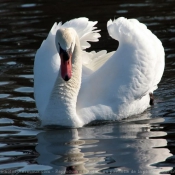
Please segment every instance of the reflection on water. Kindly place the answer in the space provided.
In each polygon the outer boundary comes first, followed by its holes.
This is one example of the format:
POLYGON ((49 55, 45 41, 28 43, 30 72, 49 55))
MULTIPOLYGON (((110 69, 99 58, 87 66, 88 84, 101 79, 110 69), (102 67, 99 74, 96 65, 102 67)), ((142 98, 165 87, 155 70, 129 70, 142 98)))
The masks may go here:
MULTIPOLYGON (((74 1, 66 0, 54 0, 50 1, 46 0, 30 0, 24 1, 18 0, 12 1, 0 0, 0 73, 0 174, 33 174, 37 175, 44 174, 58 174, 62 173, 66 174, 107 174, 111 173, 116 174, 147 174, 154 175, 170 170, 174 167, 175 157, 170 155, 175 155, 175 142, 174 138, 175 134, 174 123, 175 110, 174 106, 175 102, 175 53, 174 49, 175 39, 175 0, 163 0, 159 2, 155 0, 136 1, 128 0, 124 2, 120 0, 116 1, 112 0, 98 0, 94 1, 78 0, 74 1), (54 22, 65 21, 81 16, 85 16, 92 20, 99 20, 98 26, 101 30, 101 35, 100 44, 93 43, 91 48, 97 51, 104 49, 111 51, 116 49, 117 43, 110 38, 106 30, 106 24, 107 20, 123 16, 130 18, 136 18, 147 25, 161 40, 165 49, 166 55, 166 66, 164 75, 158 89, 155 93, 156 101, 155 105, 146 111, 146 115, 135 116, 122 123, 106 124, 100 126, 96 124, 79 129, 67 130, 52 130, 44 131, 38 127, 37 112, 33 95, 33 64, 36 51, 46 36, 54 22)), ((163 174, 173 174, 175 168, 171 172, 163 174)))
MULTIPOLYGON (((107 173, 116 174, 145 174, 154 175, 173 169, 166 165, 159 167, 157 163, 166 161, 165 160, 172 155, 167 148, 167 141, 162 137, 166 135, 166 132, 160 131, 151 131, 152 125, 150 122, 157 123, 163 122, 162 118, 154 120, 150 120, 146 121, 141 124, 129 123, 92 127, 87 127, 79 129, 59 130, 55 131, 55 130, 41 132, 37 136, 38 140, 38 144, 36 148, 37 151, 40 155, 36 161, 40 164, 50 166, 49 173, 54 174, 94 174, 98 173, 107 174, 107 173)), ((45 172, 44 174, 49 174, 45 172)))

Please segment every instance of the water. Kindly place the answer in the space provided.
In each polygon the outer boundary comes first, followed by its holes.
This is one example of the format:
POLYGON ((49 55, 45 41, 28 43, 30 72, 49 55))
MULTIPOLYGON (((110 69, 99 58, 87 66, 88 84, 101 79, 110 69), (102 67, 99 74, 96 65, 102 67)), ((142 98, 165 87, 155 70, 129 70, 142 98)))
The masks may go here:
POLYGON ((56 1, 38 0, 14 1, 0 0, 0 89, 0 174, 21 174, 83 174, 148 174, 152 175, 163 174, 174 174, 175 170, 174 166, 175 158, 175 139, 174 141, 175 131, 174 127, 175 121, 175 111, 174 107, 175 103, 175 71, 174 67, 175 63, 175 53, 174 49, 175 39, 175 2, 172 0, 161 0, 158 2, 154 0, 138 1, 129 0, 125 2, 121 1, 107 0, 95 1, 75 0, 77 1, 64 0, 56 1), (37 113, 33 96, 33 70, 34 56, 42 41, 46 37, 48 32, 55 21, 66 21, 79 16, 85 16, 92 20, 99 20, 98 27, 102 30, 101 35, 100 44, 93 43, 91 49, 97 50, 106 49, 109 51, 115 50, 117 46, 117 42, 112 40, 107 34, 106 25, 107 20, 116 18, 120 16, 124 16, 128 18, 136 18, 147 25, 161 40, 165 49, 166 55, 166 66, 164 75, 158 89, 155 94, 156 100, 156 104, 140 115, 118 123, 108 123, 101 125, 96 124, 78 129, 68 129, 46 130, 40 129, 38 124, 37 113))

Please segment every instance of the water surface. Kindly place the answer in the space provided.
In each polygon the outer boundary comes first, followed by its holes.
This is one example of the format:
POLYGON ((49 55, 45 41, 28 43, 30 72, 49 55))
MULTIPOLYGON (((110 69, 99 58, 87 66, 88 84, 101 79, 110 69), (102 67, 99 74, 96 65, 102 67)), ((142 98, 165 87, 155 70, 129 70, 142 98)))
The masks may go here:
POLYGON ((175 143, 174 139, 175 133, 174 125, 175 121, 174 117, 175 113, 174 104, 175 106, 175 71, 174 67, 175 63, 175 53, 174 49, 175 41, 175 2, 172 0, 163 1, 147 0, 143 1, 139 0, 118 1, 110 0, 92 1, 78 0, 74 1, 66 0, 53 0, 49 1, 45 0, 28 0, 24 1, 18 0, 14 1, 0 0, 0 71, 0 174, 90 174, 148 174, 152 175, 163 174, 174 174, 174 167, 175 143), (129 18, 135 18, 147 25, 150 30, 160 38, 165 49, 166 59, 166 65, 164 75, 158 89, 155 93, 156 103, 142 114, 123 121, 118 123, 108 123, 101 125, 96 124, 78 129, 64 129, 44 130, 39 128, 35 103, 33 96, 33 67, 35 54, 41 43, 46 37, 54 22, 65 21, 82 16, 88 17, 90 20, 99 21, 97 26, 101 29, 101 35, 100 44, 94 42, 89 50, 94 50, 98 51, 104 49, 109 51, 116 50, 118 43, 109 37, 106 28, 106 23, 109 19, 113 19, 122 16, 129 18))

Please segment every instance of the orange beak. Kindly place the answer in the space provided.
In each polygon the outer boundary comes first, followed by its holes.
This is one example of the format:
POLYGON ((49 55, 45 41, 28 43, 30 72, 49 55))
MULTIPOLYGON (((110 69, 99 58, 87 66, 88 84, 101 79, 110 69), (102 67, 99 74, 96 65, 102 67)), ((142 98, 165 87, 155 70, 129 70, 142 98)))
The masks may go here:
POLYGON ((71 78, 72 74, 72 65, 71 61, 72 57, 72 54, 67 54, 69 53, 64 54, 66 53, 62 53, 60 54, 61 62, 61 75, 64 80, 67 81, 71 78))

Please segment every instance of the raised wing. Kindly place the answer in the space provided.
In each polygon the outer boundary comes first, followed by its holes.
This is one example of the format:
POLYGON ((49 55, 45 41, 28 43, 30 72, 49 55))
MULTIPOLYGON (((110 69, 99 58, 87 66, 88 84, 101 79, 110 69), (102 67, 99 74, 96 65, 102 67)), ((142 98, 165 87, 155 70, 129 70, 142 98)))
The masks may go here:
POLYGON ((129 99, 139 99, 143 96, 150 92, 152 92, 157 88, 157 84, 160 82, 164 69, 164 50, 161 42, 146 26, 135 19, 127 19, 122 17, 113 21, 109 20, 107 24, 108 31, 110 36, 115 39, 119 41, 119 48, 116 52, 116 58, 118 64, 116 68, 122 69, 122 77, 128 81, 124 83, 126 85, 120 91, 122 95, 129 99))
MULTIPOLYGON (((42 116, 44 112, 50 97, 50 94, 53 88, 56 78, 57 78, 60 66, 60 59, 55 44, 55 37, 56 33, 59 28, 66 28, 70 27, 75 29, 79 37, 82 49, 85 49, 91 46, 88 42, 89 41, 94 42, 98 41, 99 36, 100 38, 99 30, 94 30, 97 28, 93 26, 98 22, 93 22, 88 20, 88 18, 78 18, 67 22, 62 25, 62 23, 55 23, 51 29, 46 40, 43 41, 35 56, 34 69, 34 93, 36 104, 40 114, 40 116, 42 116)), ((85 62, 87 61, 82 61, 85 62)))
POLYGON ((105 63, 88 77, 84 82, 81 87, 77 102, 77 108, 83 116, 87 111, 87 116, 90 114, 95 114, 99 116, 105 114, 108 116, 112 116, 112 111, 118 115, 125 117, 134 114, 142 112, 148 107, 149 103, 149 93, 154 91, 162 76, 164 68, 164 50, 160 41, 144 24, 140 23, 136 20, 132 19, 128 20, 122 17, 116 20, 112 21, 108 21, 107 27, 110 36, 115 39, 119 41, 119 46, 117 50, 111 57, 107 59, 105 63))
POLYGON ((34 94, 36 103, 40 116, 42 116, 45 110, 47 104, 49 100, 51 92, 59 70, 60 66, 60 61, 55 44, 55 39, 56 31, 61 27, 61 23, 57 24, 56 22, 51 29, 46 40, 43 41, 40 47, 37 51, 35 56, 34 67, 34 94))
POLYGON ((98 33, 101 30, 94 30, 98 27, 94 27, 97 23, 97 21, 93 22, 88 20, 88 18, 82 17, 83 18, 79 18, 71 20, 63 24, 62 27, 68 28, 70 27, 74 28, 78 35, 80 40, 81 48, 84 49, 88 48, 90 47, 90 43, 89 45, 88 41, 92 42, 96 42, 100 40, 97 39, 102 36, 98 33))

